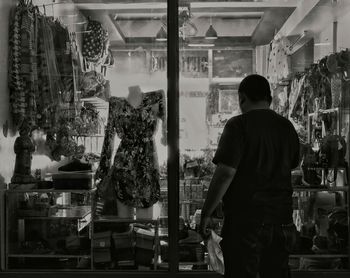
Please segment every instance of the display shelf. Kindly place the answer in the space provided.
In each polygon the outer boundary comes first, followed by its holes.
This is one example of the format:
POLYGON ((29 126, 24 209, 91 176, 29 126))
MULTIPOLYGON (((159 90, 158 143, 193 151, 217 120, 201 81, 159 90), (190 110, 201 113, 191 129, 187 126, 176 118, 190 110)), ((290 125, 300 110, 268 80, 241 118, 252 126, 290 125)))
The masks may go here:
POLYGON ((89 192, 93 192, 96 191, 96 188, 86 189, 57 189, 51 188, 53 189, 13 189, 6 191, 11 194, 20 193, 62 193, 77 193, 85 194, 89 192))
MULTIPOLYGON (((180 267, 182 265, 197 265, 199 266, 204 265, 208 265, 208 263, 207 263, 203 261, 201 262, 179 262, 180 267)), ((157 265, 161 266, 167 266, 170 264, 167 262, 162 262, 157 265)))
MULTIPOLYGON (((54 270, 54 272, 63 273, 75 273, 73 274, 79 276, 81 275, 80 272, 84 271, 89 269, 89 267, 85 267, 87 268, 60 268, 62 269, 56 268, 45 268, 35 269, 35 271, 44 272, 50 271, 54 270)), ((9 268, 11 269, 7 269, 6 272, 11 273, 21 273, 25 275, 29 272, 33 272, 33 268, 9 268)), ((24 275, 23 277, 25 277, 24 275)))
POLYGON ((90 238, 91 234, 91 230, 85 228, 91 224, 92 214, 92 202, 95 189, 33 189, 11 189, 6 192, 6 221, 7 225, 6 238, 6 251, 5 266, 7 270, 13 269, 20 270, 30 267, 27 260, 45 260, 49 259, 53 262, 57 263, 57 270, 67 269, 72 270, 76 268, 75 264, 67 266, 59 263, 60 261, 83 260, 89 261, 89 265, 91 265, 91 248, 85 249, 80 241, 76 243, 82 250, 75 252, 70 252, 68 249, 65 255, 65 250, 57 251, 51 249, 45 250, 45 253, 35 254, 35 247, 25 250, 17 248, 21 245, 21 243, 31 239, 30 236, 33 230, 44 240, 49 242, 50 246, 55 246, 61 242, 63 238, 67 238, 67 234, 79 237, 84 234, 84 238, 90 238), (50 235, 49 225, 58 225, 57 236, 50 235), (39 195, 47 193, 47 196, 42 199, 39 195), (37 216, 31 212, 43 212, 37 216))
POLYGON ((300 257, 307 258, 347 258, 350 256, 347 254, 293 254, 288 257, 293 258, 302 258, 300 257))
POLYGON ((120 218, 113 216, 97 216, 94 218, 94 222, 97 223, 107 222, 108 223, 158 223, 159 220, 157 219, 152 219, 138 218, 135 219, 131 218, 120 218))
POLYGON ((349 191, 349 187, 347 186, 343 186, 341 187, 293 187, 293 191, 296 192, 302 192, 306 191, 311 192, 318 192, 322 191, 335 192, 343 191, 345 192, 349 191))
POLYGON ((18 216, 18 219, 33 220, 43 220, 60 219, 64 218, 65 219, 79 219, 86 218, 90 213, 91 215, 91 210, 90 206, 84 206, 82 207, 78 207, 66 209, 59 209, 54 215, 46 216, 18 216))
POLYGON ((11 258, 91 258, 91 256, 89 255, 74 255, 52 254, 8 254, 8 257, 11 258))
POLYGON ((18 219, 31 220, 51 220, 68 219, 74 219, 72 220, 80 219, 88 215, 87 213, 86 215, 82 216, 54 216, 40 217, 42 216, 36 217, 18 217, 18 219))

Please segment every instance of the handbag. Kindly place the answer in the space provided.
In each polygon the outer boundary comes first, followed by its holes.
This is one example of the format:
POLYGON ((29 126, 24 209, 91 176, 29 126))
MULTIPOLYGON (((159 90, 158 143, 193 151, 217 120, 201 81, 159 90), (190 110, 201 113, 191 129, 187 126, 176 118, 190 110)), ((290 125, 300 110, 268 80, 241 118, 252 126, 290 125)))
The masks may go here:
POLYGON ((319 162, 318 154, 310 147, 312 146, 308 144, 304 146, 303 157, 301 164, 302 174, 302 184, 308 186, 318 186, 320 185, 322 181, 321 176, 322 178, 322 174, 321 170, 317 169, 319 162))

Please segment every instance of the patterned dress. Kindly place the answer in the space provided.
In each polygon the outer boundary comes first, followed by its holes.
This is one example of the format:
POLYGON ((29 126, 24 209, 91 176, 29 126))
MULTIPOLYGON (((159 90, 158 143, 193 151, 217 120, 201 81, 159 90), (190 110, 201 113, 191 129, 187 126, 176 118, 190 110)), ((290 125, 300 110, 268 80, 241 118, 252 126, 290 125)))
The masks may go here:
POLYGON ((146 208, 151 206, 158 201, 160 194, 159 173, 158 160, 154 142, 154 135, 157 127, 158 119, 165 120, 164 92, 160 90, 146 93, 143 93, 143 98, 141 104, 135 108, 125 98, 111 97, 109 103, 109 113, 105 136, 99 168, 96 174, 96 179, 106 177, 111 166, 112 168, 111 180, 109 186, 114 186, 117 197, 123 204, 130 206, 141 208, 146 208), (114 138, 116 133, 121 140, 115 155, 113 165, 111 165, 111 158, 113 150, 114 138))

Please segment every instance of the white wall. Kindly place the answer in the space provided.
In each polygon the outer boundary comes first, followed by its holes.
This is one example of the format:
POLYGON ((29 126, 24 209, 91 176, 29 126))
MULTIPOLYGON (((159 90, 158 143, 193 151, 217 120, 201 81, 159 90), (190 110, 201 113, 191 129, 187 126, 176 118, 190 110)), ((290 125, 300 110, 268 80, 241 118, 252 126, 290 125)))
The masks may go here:
POLYGON ((339 51, 344 48, 350 48, 350 33, 349 29, 350 25, 350 12, 346 14, 346 15, 339 19, 338 24, 338 30, 337 51, 339 51))
MULTIPOLYGON (((330 22, 327 28, 315 37, 315 44, 321 43, 322 45, 315 45, 314 52, 314 61, 316 62, 322 58, 332 53, 333 51, 333 22, 330 22), (324 44, 329 44, 325 46, 324 44)), ((338 19, 337 47, 337 52, 341 51, 341 50, 346 48, 350 48, 350 38, 349 34, 350 20, 350 12, 343 16, 338 19)))
POLYGON ((333 29, 332 22, 330 22, 330 23, 326 29, 316 36, 315 35, 314 44, 315 42, 314 51, 314 62, 316 62, 333 52, 333 44, 332 46, 333 38, 333 29))

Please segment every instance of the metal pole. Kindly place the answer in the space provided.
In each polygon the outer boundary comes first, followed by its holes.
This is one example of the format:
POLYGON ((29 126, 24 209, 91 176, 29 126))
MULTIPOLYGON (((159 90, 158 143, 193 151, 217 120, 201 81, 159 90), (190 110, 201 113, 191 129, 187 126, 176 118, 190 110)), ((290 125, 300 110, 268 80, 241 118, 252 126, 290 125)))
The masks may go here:
POLYGON ((178 19, 178 0, 167 0, 168 9, 167 10, 167 53, 168 57, 167 70, 168 83, 167 98, 167 107, 168 115, 167 119, 168 135, 168 204, 168 214, 169 248, 168 252, 169 262, 169 270, 172 276, 174 277, 178 271, 179 254, 178 241, 179 215, 179 93, 179 42, 178 19))

